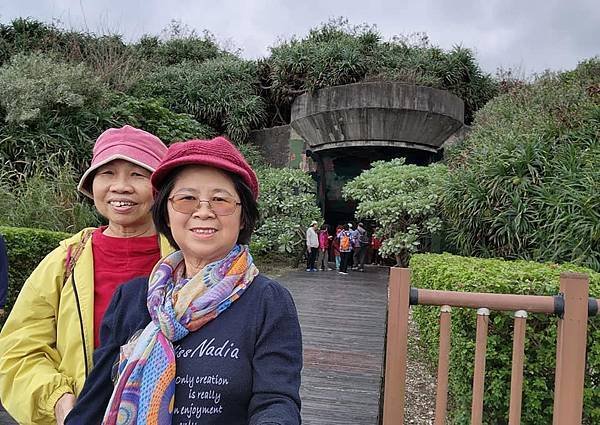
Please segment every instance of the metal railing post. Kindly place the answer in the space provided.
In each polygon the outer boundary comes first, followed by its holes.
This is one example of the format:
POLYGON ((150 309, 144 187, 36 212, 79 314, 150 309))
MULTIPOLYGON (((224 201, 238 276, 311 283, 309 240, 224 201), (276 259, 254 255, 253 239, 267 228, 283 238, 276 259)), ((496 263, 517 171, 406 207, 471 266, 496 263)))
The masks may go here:
POLYGON ((404 416, 408 334, 408 324, 410 304, 410 272, 408 268, 390 268, 390 276, 388 292, 388 316, 384 394, 383 417, 383 425, 392 425, 403 424, 404 416))
POLYGON ((574 273, 562 273, 560 277, 560 291, 564 297, 564 315, 559 322, 557 332, 557 344, 554 405, 553 416, 553 425, 559 425, 567 424, 572 425, 581 424, 582 418, 583 397, 588 319, 589 278, 586 274, 574 273))

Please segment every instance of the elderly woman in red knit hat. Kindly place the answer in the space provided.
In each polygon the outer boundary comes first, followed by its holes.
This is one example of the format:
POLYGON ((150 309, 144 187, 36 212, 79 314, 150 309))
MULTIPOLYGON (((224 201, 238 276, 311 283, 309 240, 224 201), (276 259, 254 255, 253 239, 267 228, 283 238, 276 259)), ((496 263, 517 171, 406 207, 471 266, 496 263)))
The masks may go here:
POLYGON ((276 282, 259 273, 248 249, 248 244, 258 218, 257 199, 259 189, 256 175, 238 150, 223 137, 207 141, 190 141, 172 145, 152 177, 152 183, 157 192, 153 213, 154 225, 178 250, 158 262, 149 278, 134 279, 118 289, 104 318, 101 334, 101 345, 95 354, 95 366, 74 409, 67 418, 67 424, 157 424, 225 424, 229 425, 264 424, 300 424, 300 406, 299 391, 302 362, 301 334, 296 310, 289 292, 276 282))
POLYGON ((128 126, 106 130, 95 142, 91 164, 81 179, 78 189, 93 200, 97 210, 107 221, 108 225, 93 229, 85 229, 64 241, 41 262, 25 283, 11 313, 0 334, 0 397, 5 408, 21 424, 62 424, 65 417, 74 405, 92 365, 92 353, 99 344, 99 328, 104 313, 118 285, 137 276, 150 274, 153 266, 159 258, 172 250, 166 241, 159 238, 151 217, 153 195, 150 177, 168 149, 157 137, 147 132, 128 126))

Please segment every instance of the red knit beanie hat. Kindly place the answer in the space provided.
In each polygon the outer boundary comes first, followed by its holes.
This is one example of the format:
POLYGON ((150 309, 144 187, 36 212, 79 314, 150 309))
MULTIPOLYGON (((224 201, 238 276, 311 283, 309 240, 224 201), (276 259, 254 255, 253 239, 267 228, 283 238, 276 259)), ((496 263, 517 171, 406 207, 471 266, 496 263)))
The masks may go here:
POLYGON ((162 185, 165 177, 174 169, 186 165, 205 165, 228 171, 238 175, 250 189, 256 201, 259 193, 259 186, 256 174, 239 151, 233 144, 223 137, 217 137, 211 140, 191 140, 172 144, 168 149, 166 154, 160 164, 151 176, 151 182, 155 190, 158 191, 162 185))
POLYGON ((167 150, 167 148, 158 137, 146 131, 127 125, 121 128, 111 128, 103 132, 98 138, 93 149, 93 156, 90 166, 83 175, 78 185, 78 190, 87 196, 93 198, 91 189, 93 177, 98 168, 116 159, 122 159, 142 167, 152 172, 156 169, 167 150))

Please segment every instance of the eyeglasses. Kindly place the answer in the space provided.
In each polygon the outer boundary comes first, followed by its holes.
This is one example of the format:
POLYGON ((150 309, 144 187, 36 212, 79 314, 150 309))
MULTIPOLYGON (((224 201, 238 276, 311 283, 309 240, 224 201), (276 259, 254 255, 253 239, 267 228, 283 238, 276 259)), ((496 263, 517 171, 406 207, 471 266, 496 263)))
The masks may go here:
POLYGON ((185 194, 178 194, 180 195, 175 195, 168 198, 171 203, 174 210, 180 212, 180 213, 191 214, 200 208, 201 203, 204 202, 208 203, 209 209, 215 214, 221 216, 227 216, 233 214, 240 203, 233 198, 227 197, 215 196, 208 200, 202 200, 193 195, 185 194))

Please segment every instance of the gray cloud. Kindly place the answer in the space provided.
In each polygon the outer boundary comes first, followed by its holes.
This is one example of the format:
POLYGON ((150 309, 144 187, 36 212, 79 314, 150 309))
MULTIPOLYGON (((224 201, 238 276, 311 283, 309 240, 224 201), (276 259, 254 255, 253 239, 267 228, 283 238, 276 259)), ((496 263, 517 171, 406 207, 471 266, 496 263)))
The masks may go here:
POLYGON ((312 27, 331 18, 347 16, 352 24, 368 23, 376 24, 385 38, 404 33, 426 32, 433 43, 447 49, 459 44, 473 49, 484 70, 494 73, 498 67, 517 68, 526 75, 548 69, 571 69, 581 60, 600 54, 600 3, 596 0, 536 0, 526 1, 508 0, 466 1, 423 0, 418 2, 383 0, 282 1, 270 0, 222 0, 218 7, 212 2, 197 0, 42 0, 2 0, 0 7, 0 20, 5 23, 16 17, 33 17, 47 22, 57 18, 64 26, 102 33, 113 32, 124 34, 127 40, 134 40, 146 33, 158 34, 173 18, 199 31, 206 29, 215 34, 219 40, 231 43, 242 49, 245 57, 253 58, 268 55, 268 47, 276 43, 278 38, 288 39, 292 35, 304 36, 312 27))

